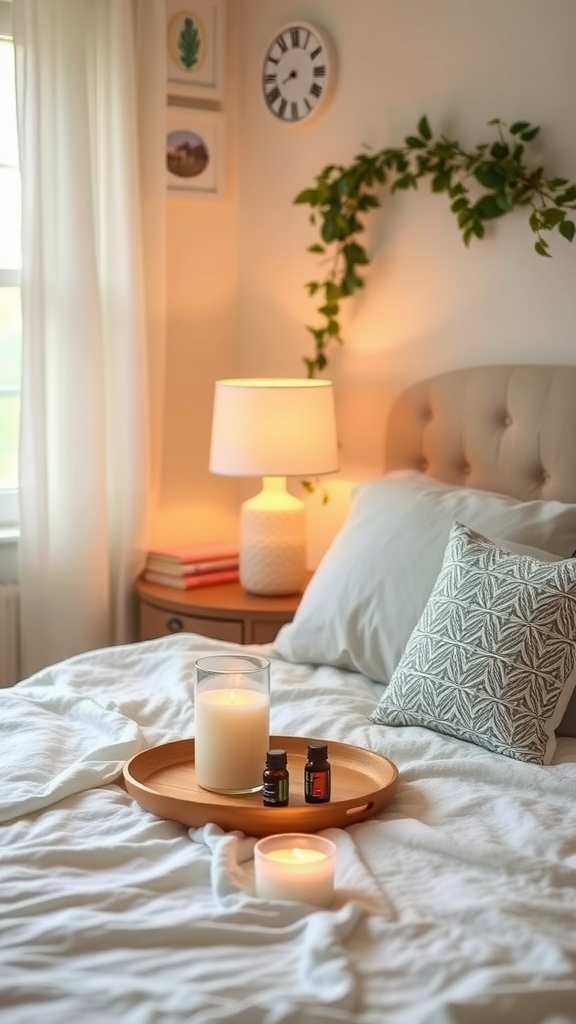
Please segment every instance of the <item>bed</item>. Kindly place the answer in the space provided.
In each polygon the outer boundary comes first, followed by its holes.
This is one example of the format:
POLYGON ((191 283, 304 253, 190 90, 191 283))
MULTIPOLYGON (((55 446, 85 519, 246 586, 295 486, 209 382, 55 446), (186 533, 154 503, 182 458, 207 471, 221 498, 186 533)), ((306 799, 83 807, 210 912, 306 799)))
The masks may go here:
POLYGON ((244 1024, 545 1024, 576 1022, 576 711, 574 698, 576 498, 576 367, 497 366, 460 370, 418 383, 399 397, 389 415, 383 478, 359 485, 349 518, 318 567, 295 617, 272 645, 241 648, 188 633, 84 654, 40 672, 0 695, 0 1020, 6 1024, 237 1022, 244 1024), (271 657, 273 734, 316 736, 369 749, 390 759, 400 770, 395 797, 375 818, 325 833, 337 846, 336 893, 331 908, 254 897, 253 837, 208 823, 193 829, 152 815, 130 796, 122 784, 122 767, 138 750, 194 735, 193 666, 199 656, 241 650, 271 657))

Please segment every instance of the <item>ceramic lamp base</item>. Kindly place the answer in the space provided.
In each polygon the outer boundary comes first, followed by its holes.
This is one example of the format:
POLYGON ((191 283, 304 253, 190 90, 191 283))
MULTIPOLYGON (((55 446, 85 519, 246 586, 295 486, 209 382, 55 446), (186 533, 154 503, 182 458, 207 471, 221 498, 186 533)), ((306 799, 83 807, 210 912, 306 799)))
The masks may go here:
POLYGON ((299 592, 302 588, 305 578, 306 546, 306 528, 304 503, 286 491, 285 478, 264 478, 262 490, 254 497, 249 499, 242 505, 240 525, 240 584, 249 592, 260 595, 274 596, 287 595, 299 592))

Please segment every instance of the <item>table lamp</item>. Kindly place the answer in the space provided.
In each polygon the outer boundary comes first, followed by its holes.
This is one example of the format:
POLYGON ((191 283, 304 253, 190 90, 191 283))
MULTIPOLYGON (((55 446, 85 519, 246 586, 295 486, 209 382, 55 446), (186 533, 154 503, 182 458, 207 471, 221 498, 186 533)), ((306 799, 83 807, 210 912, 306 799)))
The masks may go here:
POLYGON ((325 380, 290 378, 241 378, 216 381, 215 389, 209 469, 216 474, 243 477, 262 476, 262 491, 242 504, 240 522, 240 583, 248 592, 263 595, 284 595, 298 592, 304 584, 306 559, 305 504, 286 489, 286 477, 306 478, 334 472, 339 468, 332 382, 325 380))

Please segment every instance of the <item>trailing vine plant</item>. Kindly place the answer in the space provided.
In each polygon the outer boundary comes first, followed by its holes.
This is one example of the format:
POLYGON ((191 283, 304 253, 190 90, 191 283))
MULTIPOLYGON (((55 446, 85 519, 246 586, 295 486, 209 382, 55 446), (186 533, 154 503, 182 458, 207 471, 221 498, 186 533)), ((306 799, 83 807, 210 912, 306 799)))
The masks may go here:
POLYGON ((495 140, 465 151, 459 141, 434 135, 425 114, 419 120, 416 133, 407 136, 400 147, 359 153, 349 166, 329 164, 316 176, 314 187, 301 191, 293 202, 311 207, 310 222, 318 226, 320 239, 306 250, 323 257, 324 274, 306 284, 309 295, 319 297, 319 324, 306 326, 314 340, 314 356, 304 359, 308 378, 320 373, 327 367, 329 346, 334 341, 342 343, 340 316, 342 302, 364 286, 363 272, 369 264, 369 256, 359 237, 364 229, 364 214, 381 205, 377 192, 385 185, 391 193, 416 189, 422 179, 429 178, 432 192, 446 194, 466 247, 473 238, 484 238, 486 223, 503 216, 518 207, 526 207, 529 226, 535 237, 534 250, 542 257, 550 257, 547 233, 557 230, 566 241, 573 242, 576 226, 569 214, 576 211, 576 184, 565 178, 548 176, 542 166, 529 167, 525 160, 526 145, 534 141, 540 129, 526 121, 517 121, 509 126, 497 117, 488 123, 495 129, 495 140))

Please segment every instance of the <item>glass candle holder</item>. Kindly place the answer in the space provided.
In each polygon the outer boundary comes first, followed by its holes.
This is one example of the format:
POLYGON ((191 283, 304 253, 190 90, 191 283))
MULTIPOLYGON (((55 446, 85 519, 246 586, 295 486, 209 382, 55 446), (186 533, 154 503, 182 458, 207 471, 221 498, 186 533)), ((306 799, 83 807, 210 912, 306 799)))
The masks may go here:
POLYGON ((221 655, 204 657, 196 661, 194 690, 195 704, 195 775, 197 784, 204 789, 223 794, 238 794, 256 792, 262 788, 262 775, 269 743, 270 677, 270 661, 258 656, 221 655))
POLYGON ((262 898, 301 901, 322 907, 329 907, 333 902, 336 855, 336 845, 329 840, 313 834, 289 833, 264 837, 256 843, 254 853, 255 889, 256 895, 262 898))

